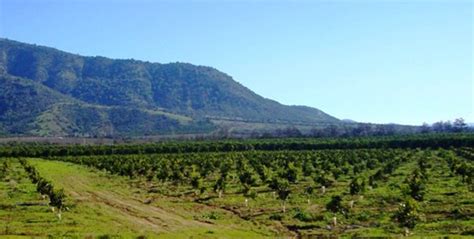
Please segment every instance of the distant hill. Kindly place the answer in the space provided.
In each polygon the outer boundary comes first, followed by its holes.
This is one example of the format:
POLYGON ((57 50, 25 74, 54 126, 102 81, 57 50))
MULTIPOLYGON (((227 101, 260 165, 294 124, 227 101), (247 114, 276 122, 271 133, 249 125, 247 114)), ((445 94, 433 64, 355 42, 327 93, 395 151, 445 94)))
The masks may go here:
POLYGON ((181 63, 160 64, 134 60, 115 60, 103 57, 86 57, 57 50, 52 48, 28 44, 0 38, 0 132, 4 135, 73 136, 129 136, 186 133, 207 133, 231 125, 260 124, 270 127, 274 125, 323 125, 340 123, 341 121, 317 109, 303 106, 287 106, 260 96, 235 81, 228 75, 210 67, 181 63))

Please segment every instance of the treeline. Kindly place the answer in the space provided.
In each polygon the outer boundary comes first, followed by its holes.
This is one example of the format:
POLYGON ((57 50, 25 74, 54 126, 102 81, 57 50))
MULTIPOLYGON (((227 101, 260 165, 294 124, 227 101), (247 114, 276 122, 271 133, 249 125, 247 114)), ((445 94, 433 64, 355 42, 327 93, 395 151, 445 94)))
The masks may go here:
POLYGON ((98 145, 60 145, 29 143, 30 144, 7 144, 0 147, 0 157, 38 157, 91 155, 140 154, 181 153, 206 152, 228 152, 258 150, 266 151, 285 150, 310 150, 333 149, 352 149, 375 148, 438 148, 461 147, 472 147, 474 144, 474 134, 470 133, 459 133, 457 134, 424 134, 404 136, 377 137, 339 138, 326 139, 304 138, 270 139, 227 140, 211 141, 191 141, 165 142, 145 144, 98 145))
POLYGON ((344 138, 353 137, 380 136, 408 135, 411 134, 447 133, 474 132, 474 128, 469 128, 462 117, 451 121, 442 121, 436 122, 430 125, 425 123, 421 126, 411 126, 392 124, 353 123, 338 124, 334 124, 321 128, 314 128, 306 132, 301 130, 296 127, 289 127, 267 132, 262 132, 254 131, 251 135, 252 138, 274 138, 297 137, 308 137, 315 138, 336 137, 344 138))

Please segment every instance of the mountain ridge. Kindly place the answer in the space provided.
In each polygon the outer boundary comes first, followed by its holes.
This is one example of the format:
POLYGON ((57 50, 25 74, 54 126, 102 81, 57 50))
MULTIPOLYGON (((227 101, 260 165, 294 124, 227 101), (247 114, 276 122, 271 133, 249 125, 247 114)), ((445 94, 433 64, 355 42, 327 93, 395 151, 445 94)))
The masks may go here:
MULTIPOLYGON (((22 92, 10 92, 11 98, 2 97, 0 116, 1 129, 7 134, 13 133, 39 135, 87 135, 102 136, 111 134, 124 135, 157 134, 183 132, 189 134, 189 126, 200 133, 214 130, 220 127, 212 119, 223 119, 259 122, 263 123, 281 123, 290 125, 301 123, 310 125, 329 124, 337 124, 341 121, 317 109, 305 106, 287 106, 273 100, 262 97, 236 81, 230 76, 212 67, 193 65, 189 63, 156 63, 131 59, 115 59, 99 56, 92 57, 69 53, 49 47, 39 46, 0 38, 0 74, 3 82, 12 82, 16 76, 19 80, 15 85, 2 84, 2 91, 15 91, 31 82, 37 83, 28 86, 37 94, 29 97, 49 98, 45 95, 50 95, 80 106, 76 116, 89 113, 84 111, 89 103, 99 109, 99 106, 122 107, 124 111, 138 110, 137 114, 144 114, 146 119, 128 119, 129 123, 136 121, 151 125, 145 129, 136 131, 132 128, 120 127, 112 122, 107 133, 94 134, 94 129, 67 129, 66 125, 60 130, 37 127, 39 114, 30 114, 24 110, 17 113, 31 116, 31 121, 18 127, 24 130, 14 130, 15 127, 4 127, 9 118, 8 112, 17 110, 12 102, 25 100, 14 96, 22 92), (188 122, 174 122, 170 128, 166 123, 154 125, 155 119, 145 111, 154 111, 191 118, 188 122), (39 86, 43 86, 65 97, 61 97, 39 86), (117 132, 115 128, 123 128, 117 132)), ((51 102, 39 101, 43 113, 53 108, 51 102)), ((110 109, 101 108, 99 113, 105 118, 113 117, 110 109)), ((163 123, 171 118, 164 114, 163 123)), ((69 120, 75 120, 73 114, 69 120)), ((57 123, 58 119, 49 119, 57 123)))

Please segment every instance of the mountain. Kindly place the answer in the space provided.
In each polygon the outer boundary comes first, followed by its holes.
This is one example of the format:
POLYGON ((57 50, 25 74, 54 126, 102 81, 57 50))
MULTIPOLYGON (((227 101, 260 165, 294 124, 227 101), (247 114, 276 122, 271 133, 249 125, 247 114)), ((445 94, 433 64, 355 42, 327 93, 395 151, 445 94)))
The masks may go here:
POLYGON ((345 123, 358 123, 356 121, 349 119, 342 119, 341 121, 345 123))
POLYGON ((160 64, 134 60, 115 60, 103 57, 87 57, 65 52, 52 48, 28 44, 0 38, 0 132, 5 135, 74 136, 105 136, 118 135, 129 136, 186 133, 204 133, 219 129, 223 126, 244 124, 279 125, 308 125, 337 124, 339 120, 317 109, 303 106, 289 106, 261 97, 232 79, 232 77, 213 68, 183 63, 160 64))

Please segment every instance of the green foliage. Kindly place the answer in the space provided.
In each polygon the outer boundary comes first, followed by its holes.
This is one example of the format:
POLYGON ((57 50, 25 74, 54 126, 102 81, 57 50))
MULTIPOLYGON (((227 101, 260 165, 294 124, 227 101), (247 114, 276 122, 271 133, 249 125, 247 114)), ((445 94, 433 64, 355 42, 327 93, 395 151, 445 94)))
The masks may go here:
POLYGON ((312 195, 314 191, 314 187, 310 185, 311 186, 307 186, 305 189, 305 193, 309 195, 312 195))
POLYGON ((313 124, 322 123, 340 123, 337 119, 317 109, 298 106, 286 106, 259 96, 235 81, 229 76, 213 68, 182 63, 158 64, 133 60, 114 60, 101 57, 85 57, 39 46, 26 44, 5 39, 0 39, 0 54, 3 58, 0 62, 0 101, 2 105, 0 112, 0 122, 5 123, 5 131, 10 134, 109 136, 127 136, 183 132, 188 133, 196 133, 211 132, 216 127, 207 120, 200 121, 207 117, 222 119, 240 120, 264 123, 268 122, 305 123, 313 124), (193 121, 186 123, 180 119, 190 119, 186 116, 193 116, 193 121), (22 83, 17 82, 21 78, 22 83))
POLYGON ((286 201, 290 195, 291 191, 290 186, 290 184, 288 180, 284 178, 280 178, 274 177, 271 181, 269 185, 270 188, 276 191, 279 199, 283 201, 286 201))
POLYGON ((411 175, 405 180, 408 185, 408 192, 410 196, 414 199, 418 201, 422 201, 424 197, 426 185, 425 187, 425 180, 423 175, 419 169, 415 169, 411 175))
MULTIPOLYGON (((398 148, 402 149, 421 148, 439 148, 464 147, 474 145, 474 134, 448 134, 446 135, 423 135, 380 137, 371 137, 352 139, 266 139, 236 140, 225 140, 185 141, 175 141, 155 143, 132 144, 119 144, 106 147, 99 145, 66 145, 44 144, 10 143, 0 147, 0 156, 5 157, 39 157, 62 156, 107 155, 150 154, 214 152, 239 152, 252 150, 261 151, 276 151, 295 150, 299 151, 333 149, 391 149, 398 148)), ((383 160, 383 158, 378 160, 384 163, 381 176, 391 174, 396 167, 401 163, 400 159, 383 160)), ((449 164, 452 171, 457 164, 454 162, 449 164)), ((318 176, 318 169, 314 171, 318 176)))
POLYGON ((263 182, 267 182, 270 178, 271 174, 271 170, 269 168, 262 164, 258 164, 256 165, 255 166, 256 172, 257 172, 259 176, 261 181, 263 182))
POLYGON ((332 174, 335 180, 337 180, 343 172, 342 169, 338 168, 333 168, 331 171, 332 174))
POLYGON ((37 191, 42 194, 45 195, 50 195, 54 194, 54 192, 53 187, 51 182, 46 180, 42 178, 39 178, 37 182, 37 191))
POLYGON ((295 166, 293 162, 291 162, 287 164, 287 165, 280 174, 280 177, 284 177, 285 178, 291 183, 296 183, 298 179, 299 170, 295 166))
POLYGON ((387 178, 387 175, 384 174, 383 170, 379 169, 374 174, 369 176, 369 185, 373 187, 374 188, 378 186, 377 181, 384 180, 388 179, 387 178))
POLYGON ((243 187, 243 193, 246 195, 250 192, 251 186, 255 184, 256 182, 256 180, 252 171, 249 170, 251 169, 245 168, 241 170, 241 171, 239 174, 239 179, 243 187))
POLYGON ((394 217, 398 222, 401 226, 409 228, 414 228, 419 221, 420 221, 421 217, 418 211, 419 211, 419 207, 417 202, 416 201, 412 199, 408 199, 403 203, 401 203, 398 209, 394 215, 394 217))
POLYGON ((36 189, 40 194, 48 196, 50 201, 50 206, 57 207, 60 211, 63 207, 66 196, 63 189, 55 190, 53 184, 49 181, 39 175, 35 168, 29 164, 25 159, 19 159, 20 162, 24 168, 30 178, 32 182, 36 184, 36 189))
POLYGON ((204 214, 202 217, 207 219, 214 220, 218 220, 219 218, 219 214, 213 211, 212 212, 204 214))
POLYGON ((347 212, 347 208, 342 205, 342 197, 338 195, 334 195, 336 196, 332 196, 331 200, 326 204, 326 209, 334 213, 343 213, 343 214, 347 212))
POLYGON ((219 177, 214 185, 215 186, 213 188, 215 192, 222 191, 224 192, 226 189, 227 185, 226 178, 224 177, 219 177))
POLYGON ((334 181, 328 175, 328 173, 323 172, 319 172, 314 179, 314 181, 322 186, 329 187, 333 185, 334 181))
POLYGON ((350 193, 351 195, 355 195, 360 193, 364 191, 365 189, 365 181, 363 178, 359 177, 355 177, 350 183, 349 187, 350 189, 350 193))
POLYGON ((250 198, 255 200, 258 196, 258 192, 254 189, 252 189, 248 192, 247 196, 250 198))
POLYGON ((1 163, 0 170, 0 180, 2 180, 8 175, 9 167, 10 169, 10 164, 8 160, 9 159, 3 159, 3 162, 1 163))
MULTIPOLYGON (((95 168, 99 170, 83 170, 88 172, 113 173, 127 178, 109 175, 103 178, 118 179, 129 182, 134 187, 140 184, 139 196, 154 198, 151 203, 165 207, 186 202, 185 213, 200 212, 192 217, 199 221, 210 210, 228 209, 250 223, 256 222, 263 227, 274 224, 265 220, 271 217, 281 225, 301 234, 312 233, 329 234, 335 232, 341 232, 341 236, 349 235, 368 236, 396 236, 395 221, 405 228, 420 223, 411 233, 430 236, 469 233, 472 193, 468 189, 469 183, 468 176, 461 168, 469 169, 472 164, 471 155, 474 151, 471 147, 445 149, 413 149, 395 148, 302 150, 313 142, 320 146, 325 142, 327 147, 349 147, 364 145, 356 143, 349 145, 327 140, 322 141, 286 139, 265 140, 177 142, 154 144, 104 146, 88 146, 16 145, 0 148, 0 152, 12 154, 42 154, 46 152, 49 159, 69 162, 95 168), (419 188, 415 182, 419 179, 427 190, 422 190, 424 202, 417 205, 404 202, 410 209, 400 207, 397 212, 397 204, 403 200, 414 200, 410 193, 416 191, 413 195, 419 195, 419 188), (225 197, 216 197, 213 193, 203 198, 189 193, 191 186, 196 193, 210 187, 220 194, 227 189, 225 197), (333 182, 324 194, 314 192, 327 180, 333 182), (335 216, 339 223, 329 232, 325 227, 335 216), (378 187, 363 192, 366 177, 370 184, 378 187), (304 168, 312 164, 311 177, 304 177, 304 168), (288 209, 286 214, 276 213, 278 205, 288 209), (340 167, 342 172, 335 180, 334 170, 340 167), (355 165, 361 170, 356 176, 351 172, 355 165), (295 177, 285 173, 285 169, 294 169, 295 177), (426 222, 418 220, 423 214, 427 215, 426 222), (291 147, 298 150, 280 150, 286 147, 291 147), (152 180, 148 180, 149 175, 157 175, 152 180), (297 178, 294 183, 289 182, 290 178, 297 178), (206 204, 194 207, 195 203, 206 204), (349 227, 349 231, 338 231, 349 227), (128 179, 128 175, 133 175, 133 179, 128 179), (362 192, 363 196, 353 196, 362 192), (376 167, 370 170, 369 164, 376 167)), ((25 169, 43 191, 55 191, 46 188, 58 181, 46 174, 51 181, 44 180, 33 167, 26 166, 25 169)), ((213 223, 217 225, 224 222, 228 213, 224 213, 213 223)), ((78 169, 84 167, 63 164, 78 169)), ((37 167, 43 173, 46 168, 37 167)))
POLYGON ((269 218, 271 220, 281 221, 283 218, 284 217, 280 214, 271 214, 269 218))
POLYGON ((303 175, 306 177, 308 177, 312 175, 315 171, 315 169, 312 162, 309 160, 305 160, 303 164, 302 171, 303 171, 303 175))
POLYGON ((65 201, 66 196, 63 189, 62 189, 55 191, 51 192, 50 197, 50 205, 56 207, 60 209, 63 208, 64 204, 64 199, 65 201))
POLYGON ((191 186, 195 189, 200 189, 203 183, 203 181, 200 174, 198 173, 192 173, 190 177, 191 178, 190 181, 191 186))
POLYGON ((305 222, 309 222, 318 221, 322 219, 321 216, 314 215, 306 211, 299 208, 297 208, 295 215, 292 217, 300 221, 305 222))

